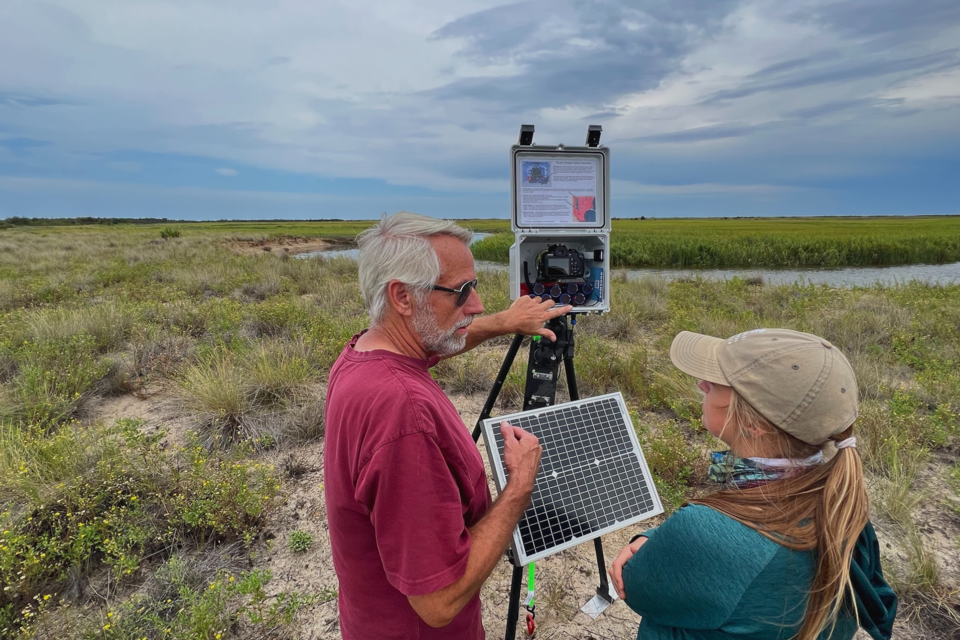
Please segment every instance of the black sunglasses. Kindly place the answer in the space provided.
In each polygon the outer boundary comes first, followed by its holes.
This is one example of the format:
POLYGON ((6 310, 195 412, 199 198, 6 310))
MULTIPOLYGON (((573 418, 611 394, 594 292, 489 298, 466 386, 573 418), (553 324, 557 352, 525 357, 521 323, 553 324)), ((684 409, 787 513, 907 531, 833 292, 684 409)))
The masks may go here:
POLYGON ((465 282, 458 289, 454 289, 435 285, 432 288, 433 290, 457 294, 457 307, 462 307, 468 300, 471 290, 475 290, 478 284, 478 279, 473 279, 475 280, 465 282))

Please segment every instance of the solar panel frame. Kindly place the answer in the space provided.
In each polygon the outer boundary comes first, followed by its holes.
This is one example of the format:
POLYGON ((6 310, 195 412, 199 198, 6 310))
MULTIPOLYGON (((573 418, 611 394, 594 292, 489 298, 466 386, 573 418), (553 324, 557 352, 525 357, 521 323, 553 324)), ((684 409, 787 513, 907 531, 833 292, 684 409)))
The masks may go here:
POLYGON ((662 513, 663 509, 622 395, 617 392, 531 410, 484 419, 482 433, 498 493, 503 491, 508 478, 503 461, 500 422, 506 421, 530 431, 540 439, 543 452, 531 503, 513 532, 512 541, 514 556, 522 566, 662 513), (625 496, 643 498, 643 508, 626 515, 623 508, 625 496), (592 529, 591 516, 596 516, 597 508, 589 500, 598 501, 605 523, 592 529), (555 502, 548 499, 559 497, 563 511, 557 511, 555 502), (568 427, 580 422, 578 433, 572 433, 568 427), (561 446, 575 455, 564 456, 561 446), (601 459, 598 453, 615 454, 601 459), (584 445, 571 451, 570 447, 578 444, 584 445), (533 537, 539 534, 542 539, 539 543, 533 537), (600 428, 608 429, 609 433, 598 432, 600 428))

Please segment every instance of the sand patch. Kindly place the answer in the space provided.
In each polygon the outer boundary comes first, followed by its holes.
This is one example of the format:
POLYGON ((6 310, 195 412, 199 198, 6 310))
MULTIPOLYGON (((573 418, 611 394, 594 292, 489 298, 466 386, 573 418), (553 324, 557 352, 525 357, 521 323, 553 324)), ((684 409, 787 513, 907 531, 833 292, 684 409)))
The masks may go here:
POLYGON ((299 236, 284 236, 254 240, 231 241, 226 244, 235 252, 242 255, 250 255, 265 252, 295 254, 320 251, 347 246, 343 243, 320 238, 311 238, 299 236))

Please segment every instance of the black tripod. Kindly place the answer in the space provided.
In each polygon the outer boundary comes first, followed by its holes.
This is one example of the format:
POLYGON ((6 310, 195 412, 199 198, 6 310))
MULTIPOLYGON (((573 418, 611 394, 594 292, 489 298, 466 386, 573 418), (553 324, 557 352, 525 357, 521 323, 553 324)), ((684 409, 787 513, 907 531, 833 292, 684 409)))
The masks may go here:
MULTIPOLYGON (((574 351, 573 327, 577 318, 572 314, 569 326, 565 315, 549 321, 546 326, 557 335, 556 341, 536 340, 531 341, 524 394, 523 411, 552 406, 555 401, 559 370, 562 363, 565 372, 570 400, 578 400, 579 396, 573 363, 574 351)), ((476 442, 481 434, 482 422, 489 417, 525 336, 517 334, 513 339, 473 431, 473 438, 476 442)), ((505 640, 514 640, 519 614, 522 568, 508 551, 509 560, 514 564, 506 625, 505 640)), ((600 583, 596 593, 604 600, 611 602, 601 538, 597 537, 594 542, 600 578, 600 583)))

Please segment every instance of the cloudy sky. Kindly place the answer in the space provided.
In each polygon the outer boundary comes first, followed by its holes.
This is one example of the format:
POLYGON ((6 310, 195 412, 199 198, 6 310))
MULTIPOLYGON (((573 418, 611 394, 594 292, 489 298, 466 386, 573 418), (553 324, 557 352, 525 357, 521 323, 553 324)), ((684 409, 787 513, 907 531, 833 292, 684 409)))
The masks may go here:
POLYGON ((960 214, 960 2, 953 0, 750 1, 718 0, 562 0, 522 2, 423 0, 0 0, 0 217, 76 215, 187 218, 367 218, 400 208, 445 217, 509 217, 509 152, 521 123, 535 123, 537 144, 582 144, 588 124, 601 124, 612 155, 613 216, 960 214))

